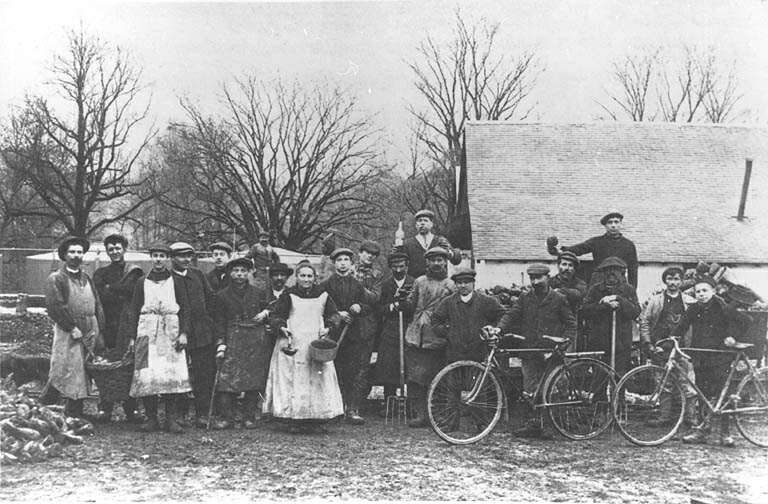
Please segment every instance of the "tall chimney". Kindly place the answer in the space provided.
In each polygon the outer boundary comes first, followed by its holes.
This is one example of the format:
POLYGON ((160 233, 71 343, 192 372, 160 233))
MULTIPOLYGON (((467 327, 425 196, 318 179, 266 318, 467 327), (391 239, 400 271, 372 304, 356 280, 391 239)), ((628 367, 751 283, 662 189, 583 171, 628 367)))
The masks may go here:
POLYGON ((741 196, 738 211, 736 218, 740 221, 744 220, 745 214, 745 208, 747 196, 749 188, 750 181, 752 169, 752 159, 747 158, 746 163, 741 196))

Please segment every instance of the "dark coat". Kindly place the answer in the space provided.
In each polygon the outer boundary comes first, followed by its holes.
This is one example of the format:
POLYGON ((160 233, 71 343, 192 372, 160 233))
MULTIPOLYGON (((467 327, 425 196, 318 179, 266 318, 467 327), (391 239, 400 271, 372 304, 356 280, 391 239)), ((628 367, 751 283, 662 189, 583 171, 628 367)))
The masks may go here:
POLYGON ((363 334, 361 330, 363 328, 360 320, 371 313, 370 297, 361 283, 351 275, 341 276, 334 274, 320 285, 321 290, 327 291, 339 311, 348 311, 353 304, 359 304, 362 312, 358 315, 353 315, 353 321, 345 337, 345 342, 342 342, 342 346, 351 340, 358 340, 364 338, 373 338, 373 334, 363 334))
POLYGON ((363 286, 366 291, 366 301, 371 308, 370 313, 366 316, 361 318, 360 323, 360 331, 373 341, 377 342, 379 338, 381 327, 381 307, 380 302, 383 273, 376 268, 363 266, 358 264, 355 271, 354 276, 363 286))
POLYGON ((480 339, 480 329, 487 325, 495 325, 506 310, 495 297, 476 291, 468 302, 463 302, 459 293, 455 293, 441 301, 432 315, 432 323, 434 331, 439 336, 447 339, 446 356, 448 363, 464 359, 479 361, 483 359, 485 355, 486 346, 484 341, 480 339))
POLYGON ((227 328, 228 323, 235 322, 248 322, 267 307, 268 301, 265 293, 246 283, 245 289, 236 289, 234 285, 229 285, 215 295, 213 308, 215 333, 217 345, 226 344, 227 328))
POLYGON ((590 342, 593 347, 609 352, 612 329, 612 310, 609 305, 601 304, 600 300, 606 296, 616 294, 619 306, 616 312, 617 316, 616 341, 616 353, 627 353, 631 348, 633 336, 633 324, 641 310, 634 287, 627 283, 622 283, 612 288, 600 283, 591 287, 586 296, 582 309, 582 315, 591 322, 591 333, 590 342))
POLYGON ((93 280, 103 307, 104 315, 104 328, 103 332, 106 348, 124 348, 127 342, 120 339, 120 324, 125 322, 127 311, 130 305, 136 283, 143 275, 143 271, 137 266, 128 267, 124 261, 119 263, 113 263, 98 269, 94 273, 93 280))
POLYGON ((529 348, 551 347, 551 343, 540 337, 544 335, 574 339, 576 335, 576 319, 565 296, 551 288, 541 300, 532 289, 522 293, 501 318, 499 325, 503 332, 509 332, 515 327, 520 327, 521 335, 526 337, 525 345, 529 348))
MULTIPOLYGON (((378 354, 374 372, 374 383, 386 385, 398 385, 400 364, 399 347, 400 330, 399 325, 399 311, 392 305, 396 300, 397 285, 393 276, 389 275, 381 284, 381 298, 380 303, 381 331, 377 347, 378 354)), ((406 275, 403 286, 406 291, 412 289, 414 278, 406 275)), ((410 322, 410 317, 404 316, 403 333, 410 322)))
POLYGON ((574 276, 567 280, 559 274, 551 278, 549 285, 552 288, 566 296, 573 312, 577 315, 587 291, 587 285, 585 281, 575 276, 574 276))
MULTIPOLYGON (((214 343, 214 335, 213 320, 211 316, 211 311, 214 301, 214 293, 205 276, 200 270, 188 267, 186 275, 181 275, 176 270, 172 271, 176 288, 181 291, 181 301, 185 306, 183 312, 189 319, 187 325, 188 349, 194 349, 204 347, 214 343)), ((182 317, 180 311, 180 325, 182 317)))
POLYGON ((593 263, 595 267, 599 266, 601 262, 609 257, 615 256, 623 260, 627 265, 627 269, 628 281, 632 286, 637 287, 638 264, 638 258, 636 248, 633 242, 620 234, 615 236, 610 235, 608 233, 590 238, 584 242, 570 246, 562 246, 561 251, 570 251, 579 256, 589 253, 591 253, 593 258, 593 263))
POLYGON ((402 247, 409 257, 408 275, 414 278, 418 278, 426 273, 426 260, 423 255, 431 248, 439 246, 445 248, 450 254, 449 260, 452 264, 457 265, 461 262, 461 254, 459 250, 453 248, 445 237, 436 234, 426 249, 424 249, 415 236, 405 240, 402 247))
POLYGON ((230 284, 230 277, 227 272, 225 268, 214 268, 214 269, 205 274, 205 276, 210 286, 214 293, 217 293, 222 290, 230 284))

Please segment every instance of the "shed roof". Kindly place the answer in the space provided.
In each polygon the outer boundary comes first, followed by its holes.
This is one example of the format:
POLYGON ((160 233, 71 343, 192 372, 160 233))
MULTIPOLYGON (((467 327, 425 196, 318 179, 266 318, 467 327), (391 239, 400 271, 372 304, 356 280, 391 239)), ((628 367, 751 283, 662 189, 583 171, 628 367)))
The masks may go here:
POLYGON ((525 260, 550 258, 546 250, 545 237, 556 234, 562 244, 570 245, 605 232, 598 219, 614 208, 624 213, 624 234, 636 243, 640 262, 693 262, 700 259, 736 263, 768 263, 768 129, 737 126, 607 122, 576 124, 473 122, 466 127, 469 202, 475 258, 489 260, 525 260), (754 160, 744 219, 736 220, 747 158, 754 160))

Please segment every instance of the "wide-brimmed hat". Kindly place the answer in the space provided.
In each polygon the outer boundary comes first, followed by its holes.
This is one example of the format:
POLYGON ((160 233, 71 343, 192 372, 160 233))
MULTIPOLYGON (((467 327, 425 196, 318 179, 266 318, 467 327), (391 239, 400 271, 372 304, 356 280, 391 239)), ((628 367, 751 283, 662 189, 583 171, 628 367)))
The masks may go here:
POLYGON ((185 242, 176 242, 170 245, 170 249, 171 255, 179 255, 189 253, 194 253, 195 251, 193 247, 189 244, 185 242))
POLYGON ((414 218, 417 220, 421 217, 426 217, 433 221, 434 221, 435 215, 431 210, 426 209, 422 209, 415 214, 414 218))
POLYGON ((619 212, 615 210, 613 210, 602 217, 600 220, 601 225, 605 225, 609 219, 616 217, 622 220, 623 220, 624 216, 619 212))
POLYGON ((354 252, 351 249, 343 247, 339 248, 337 248, 329 255, 330 259, 335 261, 336 257, 343 255, 347 255, 351 260, 354 256, 354 252))
POLYGON ((438 247, 433 247, 426 251, 424 255, 425 259, 432 257, 443 257, 447 259, 450 255, 448 251, 442 247, 436 246, 438 247))
POLYGON ((548 275, 550 272, 550 268, 546 264, 540 263, 533 263, 527 267, 526 272, 529 275, 548 275))
POLYGON ((467 267, 460 267, 455 270, 455 272, 451 275, 451 279, 455 282, 462 280, 470 280, 474 281, 476 274, 475 270, 467 267))
POLYGON ((227 243, 222 241, 218 242, 216 242, 212 244, 208 247, 209 251, 219 250, 223 250, 229 254, 231 254, 233 251, 232 247, 227 243))
POLYGON ((225 266, 227 271, 231 271, 234 267, 238 266, 246 268, 248 270, 252 270, 254 267, 253 261, 249 258, 243 257, 240 257, 229 260, 225 266))
POLYGON ((596 271, 602 271, 611 268, 617 268, 625 270, 627 269, 627 264, 622 259, 612 256, 607 258, 600 263, 596 269, 596 271))
POLYGON ((89 250, 90 246, 89 240, 84 237, 72 236, 68 236, 59 244, 58 249, 58 256, 60 260, 64 261, 66 257, 66 253, 70 245, 76 244, 81 245, 83 249, 83 253, 85 253, 89 250))
POLYGON ((110 243, 120 243, 125 250, 128 246, 128 240, 123 235, 119 234, 110 234, 103 239, 103 244, 106 249, 110 243))
POLYGON ((294 270, 286 264, 282 263, 277 263, 269 266, 268 269, 269 275, 277 273, 283 273, 288 276, 292 275, 294 270))

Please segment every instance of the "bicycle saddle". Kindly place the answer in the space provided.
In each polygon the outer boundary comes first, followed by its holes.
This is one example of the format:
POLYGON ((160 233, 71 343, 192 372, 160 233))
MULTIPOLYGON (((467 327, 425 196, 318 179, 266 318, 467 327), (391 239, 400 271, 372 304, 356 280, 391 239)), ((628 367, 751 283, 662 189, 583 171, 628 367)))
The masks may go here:
POLYGON ((551 341, 557 345, 559 345, 565 343, 569 341, 569 339, 564 337, 559 337, 544 335, 542 335, 542 338, 551 341))
POLYGON ((728 345, 728 348, 730 348, 738 350, 742 350, 753 347, 755 345, 750 343, 737 342, 732 345, 728 345))

